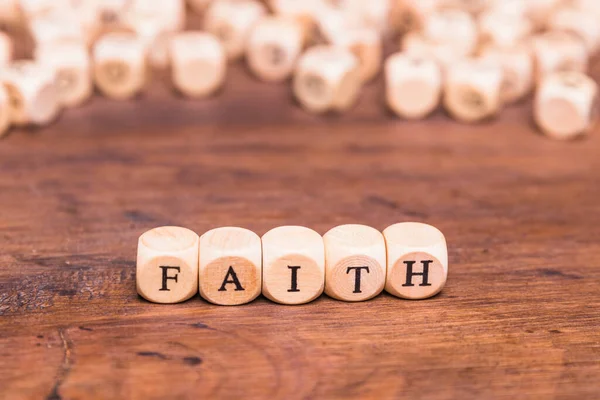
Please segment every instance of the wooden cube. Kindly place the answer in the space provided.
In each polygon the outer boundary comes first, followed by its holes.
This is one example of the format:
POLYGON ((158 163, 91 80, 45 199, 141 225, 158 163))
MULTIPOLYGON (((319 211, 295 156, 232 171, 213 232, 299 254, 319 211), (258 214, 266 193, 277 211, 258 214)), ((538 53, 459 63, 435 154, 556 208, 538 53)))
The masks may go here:
POLYGON ((288 17, 275 16, 263 18, 257 23, 249 37, 246 57, 249 68, 259 79, 270 82, 280 82, 290 77, 302 52, 305 36, 302 25, 295 20, 288 17))
POLYGON ((364 225, 342 225, 332 229, 323 236, 325 247, 325 293, 335 299, 347 301, 362 301, 370 299, 378 295, 384 289, 386 270, 386 250, 383 235, 375 229, 364 225))
POLYGON ((12 61, 13 57, 13 42, 9 35, 3 32, 0 32, 0 67, 3 67, 7 65, 12 61))
POLYGON ((54 73, 51 69, 30 61, 18 61, 7 66, 0 74, 0 78, 8 94, 11 122, 18 126, 30 124, 39 126, 49 124, 58 116, 60 109, 59 97, 56 89, 54 73))
POLYGON ((190 97, 205 97, 210 95, 223 85, 226 74, 227 63, 225 52, 220 42, 212 34, 200 32, 189 31, 175 35, 171 42, 171 52, 172 62, 171 71, 173 84, 180 92, 190 97))
POLYGON ((34 41, 36 47, 52 45, 56 43, 69 42, 83 44, 87 43, 86 33, 78 18, 77 14, 68 9, 64 10, 56 10, 50 13, 44 14, 29 20, 29 31, 34 41))
POLYGON ((501 66, 502 70, 501 98, 503 103, 512 103, 521 99, 531 91, 534 81, 534 68, 532 55, 530 50, 527 46, 521 45, 516 45, 513 47, 504 47, 504 48, 489 46, 481 51, 479 58, 501 66))
POLYGON ((125 16, 126 20, 147 19, 155 20, 166 32, 176 32, 184 29, 186 20, 186 9, 184 0, 171 0, 167 1, 155 0, 128 0, 127 11, 125 16))
POLYGON ((244 54, 247 43, 247 39, 255 24, 266 14, 266 10, 263 4, 253 0, 216 0, 207 8, 204 18, 204 30, 216 36, 222 43, 229 60, 234 60, 239 58, 244 54))
POLYGON ((508 12, 491 10, 480 15, 477 22, 479 31, 479 43, 480 47, 484 48, 492 46, 494 47, 507 48, 519 45, 532 31, 532 26, 528 19, 520 17, 508 12))
POLYGON ((430 58, 434 59, 440 67, 444 76, 450 67, 464 59, 465 55, 459 54, 451 45, 435 43, 429 39, 425 38, 421 33, 415 32, 411 32, 403 36, 401 46, 402 50, 410 55, 429 59, 430 58))
POLYGON ((406 53, 396 53, 388 58, 385 65, 386 83, 386 98, 389 108, 397 115, 409 119, 417 119, 424 118, 436 109, 440 101, 442 90, 442 72, 436 61, 430 57, 419 56, 406 53))
POLYGON ((329 111, 336 111, 340 112, 348 109, 355 103, 362 85, 358 59, 348 50, 331 46, 316 46, 307 50, 300 59, 296 68, 293 81, 293 92, 299 103, 306 109, 312 112, 321 113, 329 111))
POLYGON ((562 71, 567 71, 586 72, 588 65, 588 53, 582 40, 570 33, 558 31, 549 31, 531 38, 530 43, 534 59, 536 82, 542 80, 547 74, 562 71))
POLYGON ((200 237, 199 283, 201 296, 209 302, 220 305, 238 305, 247 303, 259 296, 261 292, 262 270, 262 251, 260 237, 250 230, 234 227, 222 227, 211 230, 200 237))
POLYGON ((194 296, 198 291, 198 257, 199 239, 198 235, 189 229, 171 226, 165 226, 150 230, 141 235, 138 242, 136 276, 137 292, 147 300, 157 303, 176 303, 184 301, 194 296))
POLYGON ((478 30, 474 20, 468 13, 455 9, 443 9, 428 15, 423 24, 423 36, 435 43, 451 47, 458 55, 467 56, 471 54, 475 51, 478 41, 478 30))
POLYGON ((324 259, 325 261, 323 238, 318 233, 311 229, 299 226, 283 226, 272 229, 262 237, 263 274, 262 283, 262 292, 264 296, 273 301, 283 304, 301 304, 310 302, 320 296, 324 290, 325 272, 324 259))
POLYGON ((537 90, 534 105, 534 118, 538 127, 548 136, 555 139, 570 139, 589 131, 596 119, 597 111, 598 86, 594 80, 584 74, 577 72, 558 72, 546 76, 541 82, 537 90))
POLYGON ((443 102, 446 109, 453 118, 463 122, 476 122, 496 115, 502 107, 501 88, 502 90, 503 74, 500 65, 480 60, 468 59, 450 67, 445 84, 443 102))
POLYGON ((12 119, 11 115, 10 100, 7 92, 4 86, 0 84, 0 138, 7 134, 9 130, 11 123, 11 119, 12 119))
POLYGON ((59 101, 63 106, 70 107, 78 106, 87 100, 91 95, 93 91, 93 85, 91 75, 91 71, 90 58, 86 47, 82 43, 68 42, 52 44, 36 49, 36 59, 40 64, 52 69, 54 72, 57 92, 59 101))
POLYGON ((96 42, 93 51, 93 57, 94 63, 93 70, 95 83, 102 93, 108 97, 120 100, 132 98, 142 90, 147 78, 146 47, 141 39, 132 34, 115 32, 105 35, 96 42))
POLYGON ((444 235, 436 227, 422 223, 408 222, 391 225, 383 231, 386 243, 387 253, 387 272, 385 290, 395 296, 408 299, 423 299, 431 297, 440 292, 446 283, 448 271, 448 258, 446 241, 444 235))
POLYGON ((333 36, 332 44, 348 49, 355 55, 359 62, 359 73, 363 82, 369 81, 376 77, 381 70, 383 49, 382 39, 378 31, 370 28, 358 28, 344 31, 343 34, 333 36))
POLYGON ((576 35, 582 40, 586 47, 588 53, 593 53, 597 51, 600 45, 600 26, 598 23, 598 16, 592 12, 574 7, 561 7, 551 14, 547 22, 547 29, 554 31, 562 31, 569 32, 576 35))

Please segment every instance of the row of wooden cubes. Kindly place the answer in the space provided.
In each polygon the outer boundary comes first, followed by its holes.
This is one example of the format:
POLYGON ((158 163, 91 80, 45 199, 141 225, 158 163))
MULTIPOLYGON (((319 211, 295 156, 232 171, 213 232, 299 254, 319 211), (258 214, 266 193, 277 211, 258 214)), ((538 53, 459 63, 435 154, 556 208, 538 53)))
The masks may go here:
POLYGON ((138 293, 147 300, 158 303, 175 303, 184 301, 199 293, 206 300, 217 305, 238 305, 250 302, 261 294, 275 302, 283 304, 303 304, 315 300, 324 292, 332 298, 351 302, 369 300, 385 290, 395 296, 407 299, 424 299, 435 295, 441 291, 447 279, 448 265, 446 238, 436 227, 422 223, 406 222, 392 225, 381 232, 369 226, 353 224, 337 226, 322 236, 313 230, 302 226, 283 226, 272 229, 261 237, 246 228, 224 227, 213 229, 200 236, 189 229, 171 226, 155 228, 141 235, 138 244, 136 278, 138 293))

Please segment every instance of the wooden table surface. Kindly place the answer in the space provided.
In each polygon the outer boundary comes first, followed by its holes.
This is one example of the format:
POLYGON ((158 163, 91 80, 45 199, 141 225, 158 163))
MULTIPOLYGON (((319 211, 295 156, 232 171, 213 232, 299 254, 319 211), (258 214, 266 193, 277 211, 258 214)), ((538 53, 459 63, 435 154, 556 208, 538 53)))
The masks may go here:
POLYGON ((320 399, 324 398, 523 399, 599 399, 600 391, 600 129, 586 139, 566 143, 547 140, 532 129, 529 102, 505 110, 495 122, 471 126, 454 123, 441 112, 423 122, 407 122, 392 118, 382 105, 380 81, 367 87, 355 109, 343 116, 314 117, 293 106, 288 86, 262 84, 249 77, 242 66, 233 66, 222 94, 208 101, 188 101, 173 94, 159 75, 142 98, 126 103, 96 97, 82 108, 66 111, 57 123, 44 129, 16 131, 0 142, 0 399, 178 399, 221 398, 320 399), (139 298, 135 289, 135 260, 137 237, 146 230, 160 225, 177 224, 202 233, 217 226, 238 225, 262 234, 278 225, 301 224, 323 233, 341 223, 362 223, 381 229, 399 221, 422 221, 439 227, 447 237, 450 259, 448 284, 440 295, 425 301, 405 301, 385 294, 365 303, 345 303, 324 297, 304 306, 281 306, 260 298, 249 305, 234 307, 212 306, 198 297, 179 305, 156 305, 139 298))

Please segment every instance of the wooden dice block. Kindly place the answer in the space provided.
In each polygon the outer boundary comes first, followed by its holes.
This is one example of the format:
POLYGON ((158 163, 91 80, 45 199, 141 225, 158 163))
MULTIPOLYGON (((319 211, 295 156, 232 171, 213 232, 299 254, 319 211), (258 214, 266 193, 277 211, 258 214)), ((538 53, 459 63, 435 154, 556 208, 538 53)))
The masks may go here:
POLYGON ((91 68, 89 56, 87 49, 82 43, 74 43, 64 42, 46 46, 36 49, 36 59, 40 64, 52 69, 55 75, 56 88, 59 100, 62 105, 68 107, 73 107, 81 104, 87 100, 91 95, 93 91, 93 85, 91 77, 91 68))
POLYGON ((547 29, 554 31, 562 31, 569 32, 578 36, 584 43, 588 52, 592 53, 598 50, 600 43, 600 26, 598 23, 598 15, 585 10, 572 7, 561 7, 551 14, 547 22, 547 29))
POLYGON ((60 109, 59 97, 55 85, 55 77, 52 70, 30 61, 17 61, 8 66, 0 73, 0 78, 8 94, 11 122, 18 126, 30 124, 39 126, 49 124, 58 116, 60 109))
POLYGON ((359 73, 363 82, 369 81, 376 77, 381 69, 382 61, 383 46, 381 37, 378 31, 370 28, 360 28, 347 30, 342 34, 333 36, 332 44, 348 49, 355 55, 359 62, 359 73))
POLYGON ((11 118, 12 120, 11 113, 10 104, 8 94, 4 86, 0 84, 0 138, 7 134, 9 130, 11 123, 11 118))
POLYGON ((51 13, 44 14, 29 21, 29 30, 36 47, 47 46, 57 43, 70 42, 82 44, 86 43, 86 34, 76 14, 68 10, 57 10, 51 13))
POLYGON ((191 230, 179 227, 167 226, 152 229, 141 235, 138 242, 136 275, 137 291, 143 298, 156 303, 176 303, 184 301, 194 296, 198 291, 198 258, 199 236, 191 230))
POLYGON ((302 25, 295 20, 287 17, 274 16, 261 19, 254 28, 249 38, 246 57, 249 68, 259 79, 270 82, 278 82, 289 78, 292 74, 303 48, 303 43, 305 36, 302 25))
POLYGON ((446 240, 443 234, 433 226, 421 223, 410 222, 394 224, 382 231, 385 238, 387 251, 387 272, 385 290, 389 293, 400 298, 415 299, 423 299, 431 297, 440 292, 446 283, 448 270, 448 260, 446 240))
POLYGON ((13 44, 12 40, 9 35, 3 32, 0 32, 0 67, 3 67, 7 65, 12 61, 13 57, 13 44))
POLYGON ((261 240, 255 233, 246 229, 234 227, 223 227, 214 229, 201 236, 200 241, 200 260, 199 265, 200 293, 203 298, 212 303, 220 305, 238 305, 247 303, 259 296, 261 292, 262 270, 262 257, 261 240))
POLYGON ((479 45, 484 48, 489 46, 505 48, 516 46, 526 38, 532 32, 532 26, 528 19, 514 15, 508 12, 497 11, 491 10, 480 15, 478 19, 479 39, 479 45))
POLYGON ((550 73, 562 71, 567 71, 586 72, 588 64, 588 53, 583 42, 579 38, 572 34, 566 32, 554 31, 550 31, 531 38, 530 43, 534 59, 536 80, 538 82, 550 73))
POLYGON ((502 105, 501 91, 502 87, 503 75, 500 65, 490 63, 483 60, 476 60, 470 59, 450 67, 445 84, 443 103, 450 115, 461 122, 476 122, 493 116, 498 113, 502 105))
POLYGON ((389 108, 397 115, 409 119, 417 119, 424 118, 437 108, 440 101, 442 86, 442 73, 440 68, 433 58, 418 56, 406 53, 396 53, 388 58, 385 65, 386 85, 386 98, 389 108))
POLYGON ((466 12, 454 9, 445 9, 429 14, 425 20, 423 26, 423 36, 427 38, 435 43, 449 46, 460 55, 466 56, 471 54, 475 51, 478 41, 478 33, 477 26, 471 16, 466 12))
POLYGON ((310 302, 320 296, 324 290, 325 272, 324 259, 325 261, 323 238, 316 232, 311 229, 299 226, 282 226, 271 230, 262 237, 263 272, 262 289, 263 295, 273 301, 283 304, 301 304, 310 302))
POLYGON ((215 0, 208 8, 205 13, 204 20, 204 29, 208 32, 216 36, 222 43, 228 58, 232 60, 238 59, 244 54, 249 34, 256 23, 266 14, 266 10, 263 4, 253 0, 215 0))
POLYGON ((181 31, 185 28, 186 14, 185 0, 171 0, 167 1, 145 0, 128 0, 127 11, 125 17, 127 19, 149 19, 156 20, 161 27, 166 31, 171 32, 181 31))
POLYGON ((146 81, 147 70, 146 55, 146 47, 141 39, 132 34, 115 32, 105 35, 96 42, 93 51, 94 64, 93 69, 94 79, 97 86, 104 95, 115 99, 122 100, 131 98, 142 90, 146 81))
POLYGON ((534 70, 532 54, 529 48, 523 45, 515 45, 517 46, 501 48, 489 46, 481 51, 479 58, 488 62, 501 66, 503 75, 502 79, 501 92, 502 102, 506 104, 520 100, 530 92, 533 86, 534 80, 533 74, 534 70))
POLYGON ((293 81, 293 92, 299 103, 306 109, 312 112, 321 113, 329 111, 343 111, 349 108, 355 103, 362 85, 358 60, 349 50, 330 46, 315 46, 306 51, 300 59, 296 68, 293 81))
POLYGON ((548 136, 555 139, 571 139, 588 131, 596 120, 597 110, 598 87, 594 80, 584 74, 576 72, 559 72, 545 76, 537 90, 534 106, 534 118, 539 128, 548 136))
POLYGON ((190 97, 205 97, 210 95, 223 85, 226 74, 227 63, 225 52, 220 42, 211 34, 200 32, 189 31, 175 35, 171 42, 171 52, 172 62, 171 71, 173 84, 180 92, 190 97))
POLYGON ((362 301, 370 299, 378 295, 384 289, 386 270, 386 251, 384 238, 380 232, 373 228, 362 225, 342 225, 332 229, 323 236, 325 247, 325 293, 335 299, 347 301, 362 301))
POLYGON ((460 54, 450 45, 436 43, 426 38, 421 34, 417 32, 411 32, 403 36, 401 46, 403 51, 411 55, 429 59, 430 58, 434 59, 440 67, 444 76, 449 68, 451 66, 459 62, 464 59, 464 55, 460 54))

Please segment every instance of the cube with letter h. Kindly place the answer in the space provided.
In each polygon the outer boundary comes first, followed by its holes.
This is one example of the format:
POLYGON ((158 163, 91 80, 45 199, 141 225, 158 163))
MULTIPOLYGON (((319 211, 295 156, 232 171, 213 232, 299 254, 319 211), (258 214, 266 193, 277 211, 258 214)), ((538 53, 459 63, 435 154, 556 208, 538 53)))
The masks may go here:
POLYGON ((446 240, 443 234, 433 226, 421 223, 408 222, 391 225, 383 231, 387 247, 387 275, 385 288, 387 292, 400 298, 415 299, 423 299, 434 296, 441 291, 446 282, 448 270, 448 260, 446 240))
POLYGON ((199 238, 197 234, 188 229, 179 227, 165 226, 150 230, 141 235, 138 242, 136 277, 137 291, 141 296, 150 301, 158 303, 175 303, 184 301, 194 296, 198 290, 198 256, 199 238))
POLYGON ((247 229, 235 227, 221 227, 209 231, 201 236, 199 250, 199 285, 200 295, 209 302, 220 305, 239 305, 247 303, 259 296, 261 292, 262 256, 261 239, 257 234, 247 229))

